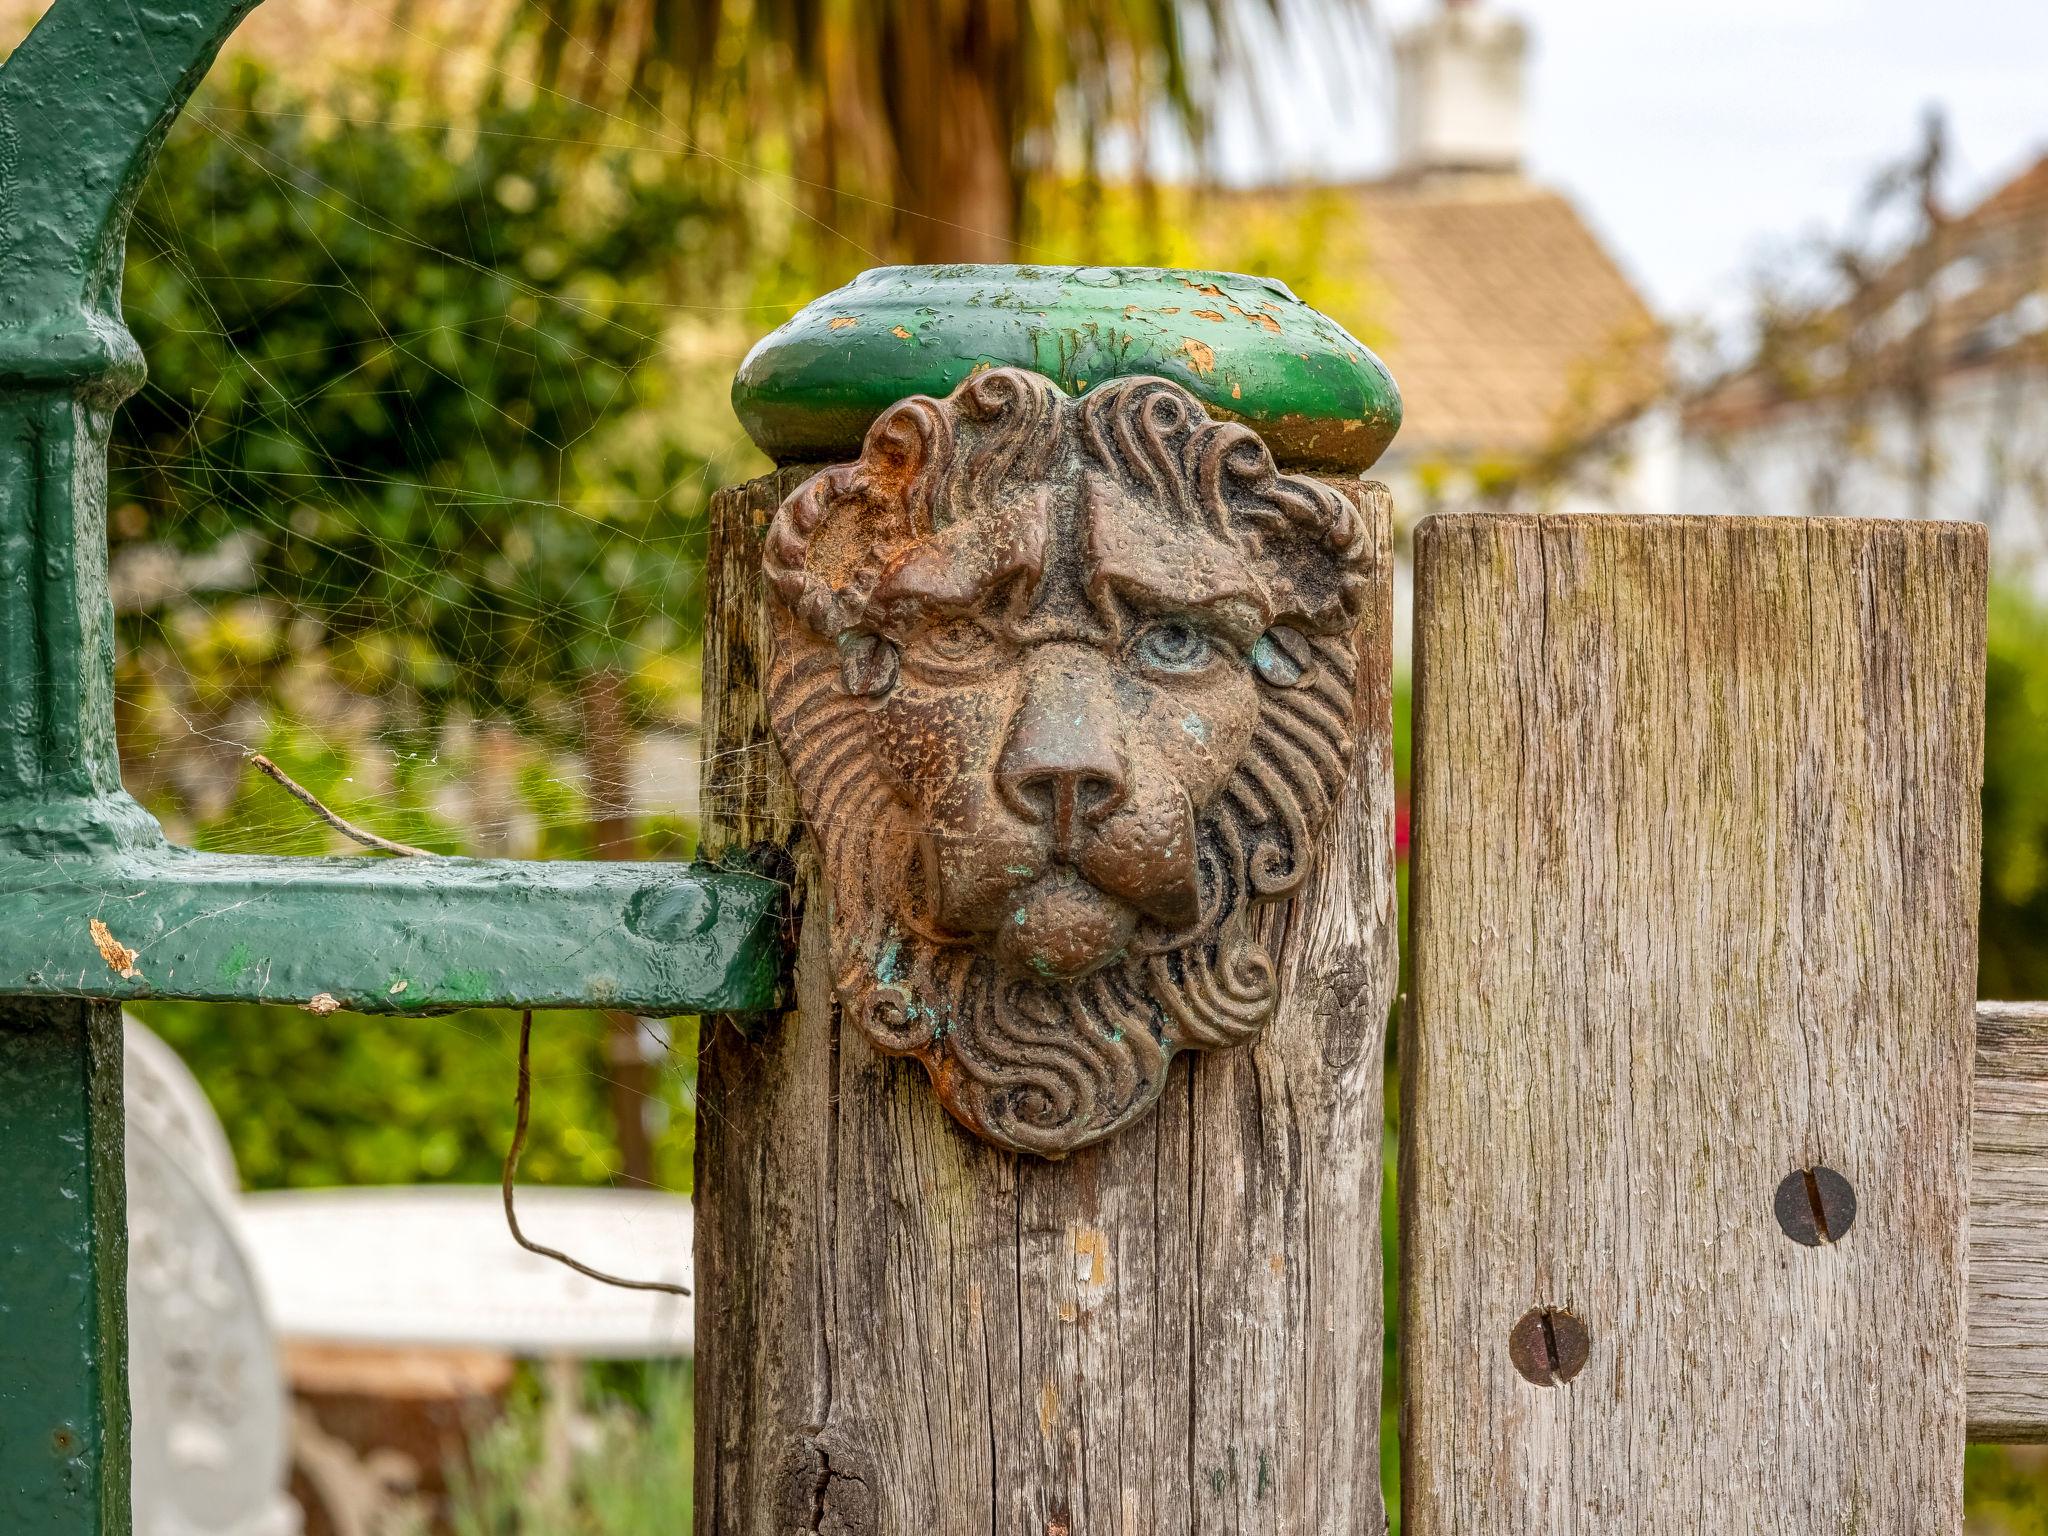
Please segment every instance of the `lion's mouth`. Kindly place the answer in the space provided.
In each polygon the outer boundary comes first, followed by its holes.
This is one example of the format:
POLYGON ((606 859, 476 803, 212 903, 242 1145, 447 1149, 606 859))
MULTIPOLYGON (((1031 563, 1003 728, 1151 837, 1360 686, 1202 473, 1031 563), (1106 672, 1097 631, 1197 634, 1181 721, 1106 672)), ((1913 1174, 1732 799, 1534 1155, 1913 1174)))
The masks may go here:
POLYGON ((1133 908, 1096 888, 1069 866, 1056 866, 1013 893, 1008 917, 997 930, 993 947, 999 960, 1011 968, 1046 981, 1071 983, 1117 961, 1127 954, 1138 916, 1133 908))
POLYGON ((948 863, 941 839, 927 831, 915 844, 915 868, 898 915, 905 929, 936 947, 981 949, 1006 970, 1049 983, 1071 983, 1136 954, 1155 952, 1166 933, 1188 934, 1199 921, 1203 905, 1192 871, 1180 881, 1153 867, 1100 871, 1083 860, 1011 850, 1007 856, 1016 861, 993 869, 994 859, 948 863), (1126 891, 1102 874, 1137 875, 1141 891, 1126 891))
POLYGON ((1070 866, 1057 864, 1026 878, 1010 893, 1002 919, 990 934, 955 930, 939 919, 935 884, 927 880, 925 900, 907 902, 900 916, 904 928, 937 947, 987 946, 1004 966, 1047 982, 1072 982, 1103 968, 1127 955, 1139 916, 1135 909, 1099 889, 1070 866))

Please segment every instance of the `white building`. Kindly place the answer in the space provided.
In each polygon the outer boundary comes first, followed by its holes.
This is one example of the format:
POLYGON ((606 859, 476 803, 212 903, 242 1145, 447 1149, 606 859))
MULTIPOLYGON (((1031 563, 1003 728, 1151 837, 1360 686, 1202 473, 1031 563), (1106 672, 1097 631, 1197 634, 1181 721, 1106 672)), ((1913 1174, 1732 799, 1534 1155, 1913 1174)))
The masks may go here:
POLYGON ((1667 406, 1664 331, 1630 280, 1572 201, 1526 174, 1528 26, 1487 0, 1447 0, 1395 38, 1396 159, 1387 176, 1351 185, 1248 193, 1224 202, 1233 229, 1217 234, 1214 249, 1232 248, 1247 213, 1336 207, 1313 227, 1341 226, 1343 235, 1272 253, 1265 270, 1308 272, 1314 279, 1309 296, 1383 357, 1403 393, 1404 426, 1374 474, 1392 484, 1403 527, 1432 510, 1477 506, 1668 510, 1675 494, 1675 421, 1667 406))
POLYGON ((1694 512, 1924 516, 1982 520, 1990 529, 1994 574, 2048 592, 2048 156, 1878 272, 1858 297, 1776 335, 1755 361, 1686 408, 1679 468, 1679 507, 1694 512))

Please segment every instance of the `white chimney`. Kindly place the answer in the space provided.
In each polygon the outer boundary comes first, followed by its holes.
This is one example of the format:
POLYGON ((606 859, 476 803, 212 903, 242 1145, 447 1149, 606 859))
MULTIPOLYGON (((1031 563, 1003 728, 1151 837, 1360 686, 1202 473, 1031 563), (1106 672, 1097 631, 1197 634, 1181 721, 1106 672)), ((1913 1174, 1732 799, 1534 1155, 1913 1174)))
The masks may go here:
POLYGON ((1529 33, 1524 23, 1481 0, 1444 0, 1437 12, 1401 32, 1394 41, 1398 108, 1396 129, 1397 173, 1414 175, 1457 171, 1519 172, 1525 149, 1525 64, 1529 33))

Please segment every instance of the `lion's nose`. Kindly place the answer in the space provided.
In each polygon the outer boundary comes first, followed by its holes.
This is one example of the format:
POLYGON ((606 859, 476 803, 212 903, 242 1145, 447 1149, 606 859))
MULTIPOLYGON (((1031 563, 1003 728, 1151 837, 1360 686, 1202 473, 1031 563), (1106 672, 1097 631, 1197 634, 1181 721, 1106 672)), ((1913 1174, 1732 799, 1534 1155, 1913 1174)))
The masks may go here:
POLYGON ((1114 733, 1114 701, 1107 691, 1107 679, 1088 675, 1098 669, 1077 663, 1033 669, 995 772, 1004 800, 1025 821, 1050 828, 1056 850, 1070 849, 1078 828, 1098 826, 1122 804, 1126 795, 1124 764, 1114 733))
POLYGON ((1057 847, 1065 848, 1071 844, 1076 817, 1084 826, 1097 826, 1121 804, 1125 796, 1120 778, 1112 772, 1067 768, 1043 768, 1004 778, 1010 802, 1027 821, 1051 827, 1057 847))

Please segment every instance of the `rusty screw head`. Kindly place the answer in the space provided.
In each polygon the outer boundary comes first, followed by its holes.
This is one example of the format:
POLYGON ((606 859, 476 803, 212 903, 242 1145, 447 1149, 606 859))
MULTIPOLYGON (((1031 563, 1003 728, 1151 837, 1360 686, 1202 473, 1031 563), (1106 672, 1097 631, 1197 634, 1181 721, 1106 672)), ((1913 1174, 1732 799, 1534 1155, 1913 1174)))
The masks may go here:
POLYGON ((870 633, 853 632, 841 635, 837 642, 843 686, 848 694, 857 697, 878 697, 892 691, 898 679, 899 661, 897 648, 884 637, 870 633))
POLYGON ((1509 1354, 1517 1370, 1527 1380, 1537 1386, 1561 1386, 1573 1379, 1585 1365, 1589 1352, 1589 1336, 1583 1323, 1571 1311, 1541 1306, 1528 1312, 1515 1324, 1509 1335, 1509 1354))
POLYGON ((1315 654, 1309 639, 1298 631, 1283 625, 1276 625, 1260 636, 1249 652, 1249 660, 1253 668, 1268 685, 1280 688, 1296 687, 1309 680, 1314 671, 1315 654))
POLYGON ((1815 1247, 1842 1240, 1853 1224, 1857 1210, 1856 1194, 1848 1180, 1828 1167, 1817 1165, 1792 1171, 1779 1183, 1774 1196, 1774 1212, 1783 1233, 1804 1246, 1815 1247))

